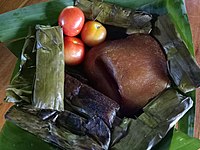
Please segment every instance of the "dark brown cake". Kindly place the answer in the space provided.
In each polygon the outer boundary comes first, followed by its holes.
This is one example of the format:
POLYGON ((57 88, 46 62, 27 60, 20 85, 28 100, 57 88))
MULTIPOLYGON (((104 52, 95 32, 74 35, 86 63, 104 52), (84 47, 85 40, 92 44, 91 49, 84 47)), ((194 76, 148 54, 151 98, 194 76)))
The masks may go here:
POLYGON ((164 54, 160 46, 154 38, 149 35, 139 34, 135 34, 123 39, 112 41, 108 41, 98 46, 92 48, 87 54, 84 68, 87 75, 89 79, 95 88, 103 93, 109 97, 117 101, 121 106, 123 112, 133 114, 143 107, 148 103, 150 99, 154 97, 164 90, 169 82, 167 71, 167 62, 164 54))
POLYGON ((83 83, 71 76, 67 74, 65 74, 65 92, 64 90, 65 96, 65 101, 68 105, 70 101, 70 104, 71 106, 79 111, 92 118, 93 117, 99 117, 110 127, 112 127, 112 124, 115 118, 116 114, 119 109, 119 105, 113 100, 96 90, 83 83))

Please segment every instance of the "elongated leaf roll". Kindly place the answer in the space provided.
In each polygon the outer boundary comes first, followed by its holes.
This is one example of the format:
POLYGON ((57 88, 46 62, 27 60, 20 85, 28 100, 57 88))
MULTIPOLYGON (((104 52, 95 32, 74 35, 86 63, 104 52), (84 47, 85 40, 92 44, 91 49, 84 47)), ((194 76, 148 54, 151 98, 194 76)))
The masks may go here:
POLYGON ((36 28, 37 53, 36 58, 36 71, 34 87, 33 96, 33 104, 36 108, 45 109, 51 109, 60 111, 64 110, 64 55, 63 37, 63 33, 62 28, 58 26, 54 27, 46 26, 41 26, 37 25, 36 28))

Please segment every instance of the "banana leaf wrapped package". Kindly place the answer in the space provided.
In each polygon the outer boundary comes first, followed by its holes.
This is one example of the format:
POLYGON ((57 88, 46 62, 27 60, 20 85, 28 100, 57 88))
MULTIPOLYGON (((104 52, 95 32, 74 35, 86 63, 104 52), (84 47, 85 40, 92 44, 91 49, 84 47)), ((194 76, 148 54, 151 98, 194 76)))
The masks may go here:
MULTIPOLYGON (((150 36, 158 42, 166 56, 167 71, 170 83, 166 88, 143 107, 139 115, 132 118, 122 116, 119 103, 93 88, 85 77, 82 76, 82 66, 76 68, 64 66, 63 45, 63 35, 62 28, 55 24, 57 17, 50 21, 49 25, 36 25, 40 22, 31 25, 33 29, 27 36, 21 34, 16 38, 21 38, 25 39, 21 54, 19 70, 12 80, 10 85, 7 90, 6 101, 17 103, 6 114, 7 121, 0 134, 0 147, 6 149, 17 149, 24 150, 35 146, 39 149, 45 148, 50 150, 55 149, 59 150, 78 149, 83 150, 87 149, 92 150, 122 150, 170 149, 170 147, 174 148, 173 142, 182 138, 174 138, 179 132, 172 132, 174 125, 195 105, 194 97, 190 97, 189 93, 200 86, 200 69, 192 55, 192 45, 191 41, 187 39, 187 32, 191 36, 188 23, 182 15, 180 14, 186 28, 186 32, 181 32, 179 23, 176 24, 171 13, 172 7, 180 4, 184 7, 182 0, 176 1, 167 0, 135 1, 107 0, 103 1, 97 0, 58 0, 36 5, 40 9, 35 13, 39 15, 44 14, 44 22, 51 18, 50 15, 45 15, 48 8, 53 8, 52 3, 55 2, 57 11, 61 11, 66 6, 73 4, 82 9, 87 19, 95 19, 108 27, 108 40, 127 37, 131 34, 144 34, 150 36), (27 139, 21 139, 9 131, 19 131, 18 126, 21 132, 27 139), (5 145, 5 139, 11 139, 15 138, 5 145), (162 144, 163 140, 168 141, 169 145, 162 144), (33 140, 26 142, 31 139, 37 139, 41 141, 33 140), (25 143, 20 147, 20 142, 25 143), (161 141, 161 148, 158 147, 161 141)), ((11 45, 17 43, 21 44, 22 41, 15 40, 12 44, 12 39, 8 38, 2 42, 7 42, 8 47, 15 51, 15 48, 11 45)), ((17 31, 23 30, 25 34, 27 29, 23 25, 21 27, 10 28, 17 31)), ((200 140, 194 140, 196 147, 200 148, 200 140)), ((32 9, 36 6, 28 6, 32 9)), ((14 16, 10 16, 10 20, 14 16)))
POLYGON ((35 74, 36 64, 35 65, 36 54, 35 43, 36 45, 35 36, 32 36, 32 33, 30 32, 26 39, 23 49, 22 48, 21 59, 20 68, 18 72, 13 78, 6 92, 6 97, 5 101, 10 102, 14 102, 18 103, 24 101, 28 103, 31 103, 32 93, 33 86, 33 82, 35 74))
POLYGON ((7 90, 7 94, 6 101, 11 102, 17 102, 15 103, 24 102, 31 103, 37 108, 43 109, 47 109, 64 110, 64 58, 63 37, 63 33, 60 27, 48 27, 36 25, 37 32, 36 30, 36 35, 30 35, 28 36, 22 51, 21 58, 20 70, 11 82, 10 86, 7 90), (49 82, 45 81, 49 80, 49 82))
POLYGON ((179 38, 178 37, 176 33, 175 28, 172 27, 172 22, 171 22, 169 17, 165 15, 164 16, 160 16, 156 22, 155 25, 156 28, 160 30, 158 35, 155 31, 153 34, 159 41, 162 45, 167 55, 168 59, 168 67, 169 73, 173 79, 173 80, 179 89, 186 93, 194 90, 200 86, 199 78, 200 76, 199 66, 197 64, 194 58, 190 54, 186 46, 183 41, 179 38))
POLYGON ((36 63, 36 69, 35 80, 33 96, 33 104, 36 108, 45 109, 52 109, 60 111, 64 110, 64 52, 63 33, 61 27, 54 27, 36 26, 36 39, 37 43, 36 48, 37 46, 36 63))

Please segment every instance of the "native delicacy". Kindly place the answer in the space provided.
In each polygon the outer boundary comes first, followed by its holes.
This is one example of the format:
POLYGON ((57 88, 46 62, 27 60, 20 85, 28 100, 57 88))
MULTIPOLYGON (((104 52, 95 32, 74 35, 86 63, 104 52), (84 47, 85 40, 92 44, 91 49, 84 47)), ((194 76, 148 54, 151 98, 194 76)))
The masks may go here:
POLYGON ((127 113, 133 114, 146 105, 148 101, 157 95, 166 88, 169 83, 166 60, 165 56, 160 46, 155 39, 148 35, 140 34, 135 34, 123 39, 113 41, 109 41, 91 49, 88 53, 86 57, 85 64, 85 70, 90 80, 96 89, 102 92, 106 95, 115 100, 122 106, 122 110, 127 113))
POLYGON ((64 58, 63 37, 63 33, 61 28, 59 27, 40 26, 36 26, 36 31, 37 29, 36 36, 37 45, 36 64, 35 81, 34 85, 33 100, 33 104, 36 108, 45 109, 51 109, 60 111, 64 110, 64 104, 63 100, 64 94, 64 58), (46 82, 49 81, 51 82, 46 82))

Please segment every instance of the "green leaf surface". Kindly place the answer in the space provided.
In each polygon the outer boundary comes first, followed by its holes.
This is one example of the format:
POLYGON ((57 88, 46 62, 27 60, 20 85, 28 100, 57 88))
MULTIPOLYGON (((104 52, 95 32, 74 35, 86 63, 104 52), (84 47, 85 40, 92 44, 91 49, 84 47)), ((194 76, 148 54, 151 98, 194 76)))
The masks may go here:
POLYGON ((198 150, 200 147, 200 140, 198 139, 189 137, 189 136, 182 132, 175 130, 174 131, 170 147, 170 150, 198 150))
POLYGON ((151 150, 198 150, 200 147, 200 140, 195 138, 193 138, 182 132, 175 129, 171 129, 173 130, 170 130, 167 136, 151 150))
POLYGON ((166 7, 168 11, 170 17, 175 26, 177 31, 180 35, 183 40, 188 48, 189 52, 193 55, 194 55, 194 51, 192 39, 192 35, 191 32, 188 18, 185 5, 184 2, 184 0, 175 0, 177 1, 171 0, 167 0, 166 7))
MULTIPOLYGON (((167 0, 166 5, 169 15, 172 21, 175 25, 177 31, 180 35, 187 47, 190 53, 190 54, 194 56, 194 49, 192 40, 192 36, 188 18, 184 1, 180 0, 176 1, 172 0, 167 0)), ((193 136, 194 128, 195 109, 195 108, 196 107, 192 107, 192 109, 179 121, 178 126, 179 126, 179 130, 191 136, 193 136)), ((194 91, 190 93, 190 95, 195 103, 195 93, 194 91)))
POLYGON ((0 40, 1 42, 5 42, 10 40, 17 39, 24 37, 28 34, 28 30, 29 26, 35 27, 36 24, 41 24, 50 25, 55 24, 57 23, 57 19, 62 9, 68 5, 73 5, 73 1, 71 0, 56 0, 52 1, 51 1, 33 5, 19 9, 3 14, 0 15, 0 20, 8 20, 6 21, 1 21, 0 28, 0 40))
POLYGON ((15 68, 13 77, 9 86, 7 87, 6 92, 6 97, 5 101, 8 102, 21 102, 22 100, 28 102, 26 103, 31 103, 32 94, 33 84, 35 73, 35 59, 36 55, 35 48, 35 37, 31 35, 35 33, 30 33, 33 31, 30 31, 29 35, 27 35, 23 48, 22 47, 21 57, 18 61, 15 68))
POLYGON ((173 132, 174 128, 172 128, 167 134, 165 137, 166 138, 164 138, 156 145, 151 149, 153 150, 169 150, 171 143, 173 135, 173 132))
POLYGON ((133 9, 134 10, 142 10, 152 14, 157 14, 162 15, 160 14, 165 14, 167 10, 166 7, 166 0, 139 0, 141 1, 137 0, 123 0, 125 1, 117 0, 105 0, 103 1, 108 2, 119 5, 120 6, 133 9))
MULTIPOLYGON (((190 136, 191 137, 193 137, 194 133, 194 128, 195 112, 195 107, 192 107, 179 121, 178 124, 178 130, 190 136)), ((193 92, 189 92, 187 95, 192 98, 193 102, 194 102, 194 106, 195 106, 195 103, 196 91, 191 91, 193 92)))
POLYGON ((150 5, 154 5, 159 3, 159 4, 163 2, 163 0, 139 0, 141 1, 137 0, 122 0, 124 1, 120 0, 104 0, 104 1, 112 3, 125 7, 133 9, 137 9, 141 7, 145 7, 150 5))
POLYGON ((3 128, 2 129, 0 136, 0 149, 5 150, 59 150, 59 149, 46 143, 40 139, 35 137, 35 136, 30 133, 29 133, 18 127, 12 123, 8 121, 7 120, 3 128))
POLYGON ((6 43, 4 43, 9 50, 18 58, 19 58, 24 44, 25 42, 25 38, 18 40, 6 43))
POLYGON ((50 0, 52 1, 37 4, 14 10, 0 15, 1 24, 0 25, 0 41, 5 43, 10 50, 11 50, 18 58, 24 43, 23 38, 25 38, 28 33, 29 26, 30 27, 35 28, 35 25, 39 24, 48 25, 52 25, 57 24, 57 21, 59 14, 64 7, 75 4, 73 0, 50 0), (1 21, 3 20, 8 20, 6 21, 1 21))

